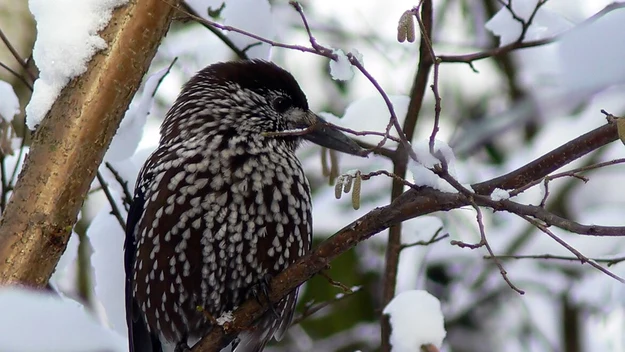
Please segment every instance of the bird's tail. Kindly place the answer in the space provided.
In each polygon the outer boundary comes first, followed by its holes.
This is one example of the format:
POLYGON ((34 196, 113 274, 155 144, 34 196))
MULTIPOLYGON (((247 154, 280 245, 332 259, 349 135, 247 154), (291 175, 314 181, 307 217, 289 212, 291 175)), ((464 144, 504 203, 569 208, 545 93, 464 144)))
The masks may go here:
POLYGON ((261 352, 272 337, 277 338, 275 339, 280 341, 289 327, 294 314, 296 300, 297 302, 298 288, 277 304, 274 310, 267 311, 260 319, 251 330, 243 332, 238 336, 239 342, 236 347, 235 352, 261 352), (274 316, 277 312, 278 317, 274 316))

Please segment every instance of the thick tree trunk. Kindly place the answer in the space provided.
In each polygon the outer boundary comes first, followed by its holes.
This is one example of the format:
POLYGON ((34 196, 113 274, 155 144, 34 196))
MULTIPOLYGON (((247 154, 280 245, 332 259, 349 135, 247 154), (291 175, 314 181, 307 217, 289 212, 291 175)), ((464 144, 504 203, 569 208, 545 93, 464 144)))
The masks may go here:
POLYGON ((69 83, 35 133, 30 151, 11 198, 0 222, 0 284, 17 283, 40 286, 47 282, 66 246, 71 230, 97 169, 114 134, 155 53, 159 43, 169 28, 178 0, 132 0, 127 5, 116 9, 109 24, 100 34, 108 44, 107 49, 97 54, 89 63, 87 72, 69 83))

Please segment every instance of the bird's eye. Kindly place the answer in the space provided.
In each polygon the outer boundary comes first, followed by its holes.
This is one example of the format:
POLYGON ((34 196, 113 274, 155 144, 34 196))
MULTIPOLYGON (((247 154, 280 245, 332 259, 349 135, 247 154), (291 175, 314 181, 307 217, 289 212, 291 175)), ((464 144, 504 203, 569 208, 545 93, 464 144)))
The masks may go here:
POLYGON ((291 100, 285 97, 277 97, 273 102, 273 106, 276 111, 280 113, 283 113, 287 111, 292 105, 292 104, 291 100))

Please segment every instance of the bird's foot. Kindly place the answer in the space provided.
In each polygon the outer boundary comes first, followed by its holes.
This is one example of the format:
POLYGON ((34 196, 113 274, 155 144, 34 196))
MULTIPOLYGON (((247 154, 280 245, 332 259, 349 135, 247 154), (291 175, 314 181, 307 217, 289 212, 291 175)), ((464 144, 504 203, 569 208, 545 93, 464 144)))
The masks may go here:
POLYGON ((191 350, 190 348, 184 340, 175 345, 174 352, 190 352, 191 350))
POLYGON ((251 288, 251 294, 254 296, 258 303, 262 306, 264 301, 269 304, 269 312, 270 310, 276 319, 280 317, 276 310, 275 305, 270 302, 269 295, 269 291, 270 287, 269 283, 271 279, 271 275, 266 274, 258 283, 251 288))

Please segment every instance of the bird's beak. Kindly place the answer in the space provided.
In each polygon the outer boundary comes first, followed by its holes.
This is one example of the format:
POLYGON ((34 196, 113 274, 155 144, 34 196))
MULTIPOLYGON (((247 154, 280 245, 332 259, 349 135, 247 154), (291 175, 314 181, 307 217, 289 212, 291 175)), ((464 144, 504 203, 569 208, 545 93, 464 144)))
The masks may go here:
POLYGON ((309 125, 304 127, 310 131, 302 135, 303 138, 321 146, 341 152, 353 155, 362 156, 366 156, 366 151, 350 138, 313 112, 309 111, 306 117, 306 124, 309 125))

